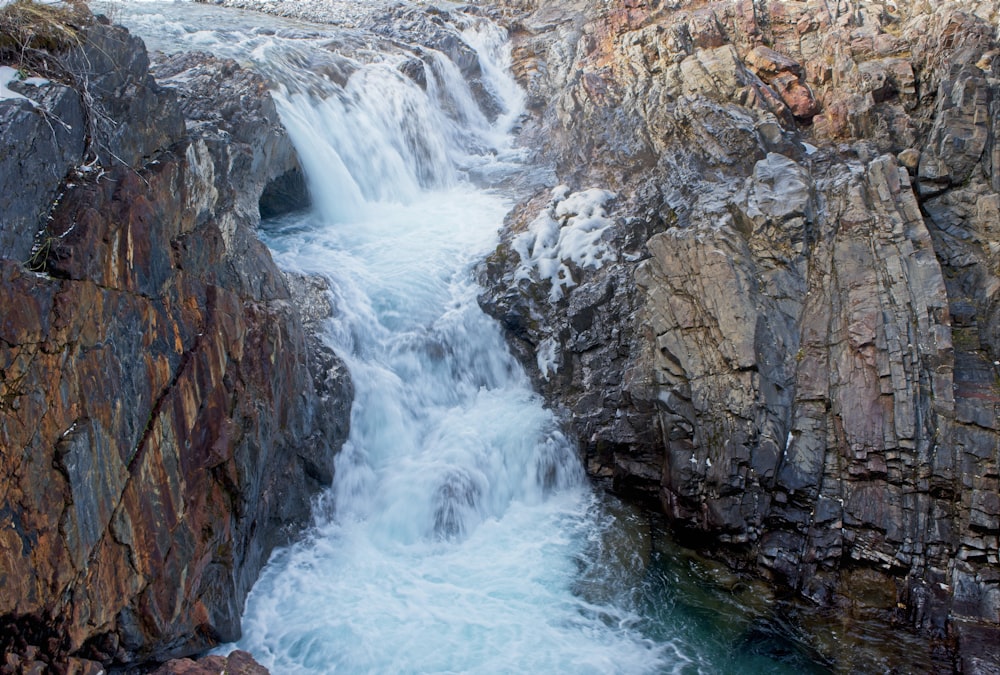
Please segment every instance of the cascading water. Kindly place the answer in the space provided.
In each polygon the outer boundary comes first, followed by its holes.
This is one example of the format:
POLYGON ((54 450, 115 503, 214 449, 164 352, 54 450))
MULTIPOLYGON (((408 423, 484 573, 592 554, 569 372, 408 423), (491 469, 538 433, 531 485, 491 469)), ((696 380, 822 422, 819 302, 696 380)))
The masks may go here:
POLYGON ((356 391, 350 439, 336 459, 335 486, 317 502, 315 525, 302 541, 275 555, 249 597, 239 645, 277 673, 415 673, 448 672, 596 673, 721 672, 732 657, 714 655, 664 610, 674 602, 661 596, 653 610, 644 589, 644 545, 633 542, 616 550, 608 545, 628 519, 612 513, 587 485, 578 457, 504 345, 500 330, 477 306, 472 266, 493 248, 510 198, 486 187, 524 169, 507 133, 520 112, 520 92, 507 73, 502 33, 483 19, 464 17, 446 29, 481 58, 483 86, 476 96, 456 65, 439 51, 345 30, 334 37, 351 49, 332 48, 333 30, 196 6, 151 3, 130 6, 123 20, 157 48, 203 47, 252 63, 274 82, 276 103, 301 157, 314 202, 313 210, 267 223, 263 235, 282 267, 329 278, 336 312, 326 336, 350 368, 356 391), (419 58, 420 78, 403 74, 419 58), (479 104, 488 95, 492 113, 479 104))
MULTIPOLYGON (((463 169, 499 158, 515 159, 505 135, 488 123, 455 65, 434 53, 425 69, 426 91, 400 72, 393 57, 359 65, 343 88, 329 81, 321 92, 279 87, 276 101, 303 160, 317 207, 312 213, 271 226, 268 242, 284 266, 330 277, 339 311, 329 336, 352 370, 356 392, 351 437, 336 461, 336 479, 311 537, 278 556, 256 586, 248 604, 242 644, 278 672, 503 672, 639 672, 656 667, 659 652, 628 624, 635 619, 618 609, 591 607, 573 592, 577 558, 586 542, 590 499, 575 452, 530 390, 526 378, 507 351, 497 327, 479 311, 470 267, 493 247, 507 205, 503 199, 460 180, 463 169)), ((476 36, 484 57, 501 53, 482 27, 476 36)), ((494 94, 517 94, 509 82, 493 82, 494 94)), ((501 101, 503 110, 516 113, 521 102, 513 95, 501 101)))

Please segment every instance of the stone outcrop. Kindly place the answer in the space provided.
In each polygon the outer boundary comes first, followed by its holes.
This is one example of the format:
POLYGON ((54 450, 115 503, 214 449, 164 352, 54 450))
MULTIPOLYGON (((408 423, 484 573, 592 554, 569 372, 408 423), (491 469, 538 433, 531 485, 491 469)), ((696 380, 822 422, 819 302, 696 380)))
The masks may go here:
POLYGON ((285 278, 253 232, 259 221, 258 201, 273 180, 297 172, 297 160, 261 78, 205 54, 176 56, 159 64, 155 82, 142 43, 122 29, 90 20, 81 26, 82 45, 52 57, 60 63, 59 80, 24 93, 32 99, 0 99, 4 152, 0 153, 0 193, 8 200, 0 214, 0 580, 0 646, 12 668, 60 668, 73 672, 184 656, 237 637, 244 598, 274 546, 287 542, 309 517, 309 498, 332 480, 333 456, 346 436, 352 385, 341 362, 308 328, 332 311, 319 281, 285 278))
MULTIPOLYGON (((824 605, 841 606, 848 615, 871 610, 890 623, 913 625, 946 644, 958 644, 955 668, 985 673, 999 661, 1000 589, 1000 393, 997 256, 1000 60, 995 29, 1000 10, 995 2, 775 2, 623 2, 600 4, 563 2, 509 5, 517 74, 528 90, 531 111, 523 135, 567 186, 528 199, 511 214, 501 246, 482 268, 483 306, 504 324, 519 355, 552 405, 564 411, 586 454, 589 472, 659 507, 686 540, 824 605), (553 200, 594 187, 616 193, 603 207, 614 225, 600 231, 601 265, 583 265, 563 255, 561 278, 546 277, 527 266, 524 241, 553 200)), ((863 667, 843 653, 828 655, 844 667, 863 667)))
POLYGON ((239 650, 235 650, 226 657, 213 655, 205 657, 196 661, 191 659, 174 659, 169 661, 153 671, 153 675, 266 675, 269 671, 254 660, 249 653, 239 650))

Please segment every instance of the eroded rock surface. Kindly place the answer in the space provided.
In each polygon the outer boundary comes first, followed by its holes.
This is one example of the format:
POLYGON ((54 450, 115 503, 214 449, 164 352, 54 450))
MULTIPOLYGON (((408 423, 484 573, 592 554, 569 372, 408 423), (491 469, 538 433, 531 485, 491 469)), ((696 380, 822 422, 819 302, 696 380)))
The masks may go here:
MULTIPOLYGON (((297 161, 261 78, 205 54, 178 56, 159 64, 154 82, 142 44, 121 28, 88 23, 83 46, 61 56, 75 78, 42 88, 34 103, 0 100, 0 118, 17 130, 2 137, 16 152, 0 155, 0 182, 34 181, 11 219, 4 210, 0 286, 0 622, 0 648, 20 663, 87 673, 92 666, 155 661, 194 653, 237 636, 244 599, 271 550, 291 537, 308 517, 310 496, 332 480, 333 456, 346 436, 352 385, 341 362, 305 325, 300 308, 308 294, 314 323, 332 311, 322 290, 296 280, 294 293, 255 234, 260 196, 270 181, 297 169, 297 161), (54 125, 54 135, 23 131, 47 116, 82 115, 95 120, 90 140, 54 125), (30 171, 42 144, 49 144, 44 177, 30 171)), ((78 117, 62 120, 75 130, 78 117)))
MULTIPOLYGON (((1000 63, 996 32, 1000 8, 996 2, 716 2, 628 0, 601 4, 563 2, 509 3, 517 74, 528 90, 532 113, 523 134, 556 169, 563 186, 522 203, 509 218, 504 241, 483 267, 484 307, 503 322, 521 358, 552 405, 564 410, 586 453, 590 472, 659 506, 681 533, 742 569, 752 569, 824 605, 841 606, 849 616, 869 609, 959 647, 955 668, 984 673, 1000 661, 1000 496, 1000 394, 997 255, 1000 63), (525 273, 527 234, 555 198, 591 188, 614 192, 603 208, 615 224, 600 231, 601 265, 583 265, 563 255, 561 277, 525 273)), ((830 655, 850 668, 850 654, 830 655)))
POLYGON ((267 675, 269 671, 253 659, 252 655, 244 651, 235 650, 226 657, 215 655, 207 656, 197 660, 187 659, 176 659, 169 661, 153 671, 153 675, 267 675))

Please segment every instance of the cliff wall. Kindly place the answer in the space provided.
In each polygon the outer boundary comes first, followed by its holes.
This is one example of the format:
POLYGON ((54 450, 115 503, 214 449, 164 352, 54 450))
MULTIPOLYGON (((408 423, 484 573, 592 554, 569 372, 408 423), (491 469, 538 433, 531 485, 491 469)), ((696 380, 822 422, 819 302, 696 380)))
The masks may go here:
POLYGON ((189 654, 237 637, 244 598, 273 547, 287 541, 308 518, 310 496, 332 480, 332 456, 345 439, 352 389, 345 368, 308 327, 331 311, 320 280, 285 278, 255 235, 259 199, 271 182, 296 173, 298 163, 261 78, 205 54, 175 56, 159 64, 155 81, 141 40, 82 13, 64 19, 73 36, 67 44, 3 53, 14 66, 48 78, 48 83, 10 82, 11 95, 0 100, 0 444, 0 641, 9 668, 44 667, 96 672, 97 663, 122 665, 189 654))
POLYGON ((1000 417, 1000 275, 997 229, 1000 218, 1000 59, 997 2, 731 2, 622 0, 608 3, 541 2, 507 6, 515 44, 515 69, 529 92, 531 112, 523 134, 556 168, 562 186, 521 203, 508 221, 503 243, 483 267, 483 306, 503 322, 516 350, 553 406, 562 409, 586 452, 590 472, 658 506, 688 541, 825 605, 872 608, 892 622, 910 623, 946 640, 961 639, 966 672, 995 672, 1000 618, 1000 417))

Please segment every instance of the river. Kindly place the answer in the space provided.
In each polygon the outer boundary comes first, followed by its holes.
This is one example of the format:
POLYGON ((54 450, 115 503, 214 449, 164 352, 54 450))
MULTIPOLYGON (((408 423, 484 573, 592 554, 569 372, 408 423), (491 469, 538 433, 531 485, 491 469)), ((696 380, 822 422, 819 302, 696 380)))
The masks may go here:
POLYGON ((473 268, 497 243, 498 229, 518 194, 512 186, 543 183, 549 174, 528 164, 512 133, 522 112, 522 94, 508 73, 509 51, 502 31, 481 18, 455 11, 443 29, 478 54, 493 114, 485 114, 456 65, 441 52, 408 44, 399 35, 302 23, 190 3, 141 2, 108 4, 115 17, 160 50, 206 49, 255 67, 270 80, 279 111, 302 158, 314 204, 311 210, 262 223, 261 234, 282 268, 327 277, 336 310, 325 337, 349 366, 356 389, 350 438, 337 458, 334 486, 316 501, 314 524, 300 542, 275 554, 248 599, 239 644, 275 673, 617 673, 824 672, 801 641, 781 635, 788 627, 773 618, 772 601, 729 579, 720 570, 653 541, 647 517, 615 502, 589 485, 573 446, 505 346, 499 327, 479 310, 473 268), (422 78, 403 74, 419 54, 422 78), (744 589, 744 600, 733 601, 736 586, 744 589))

